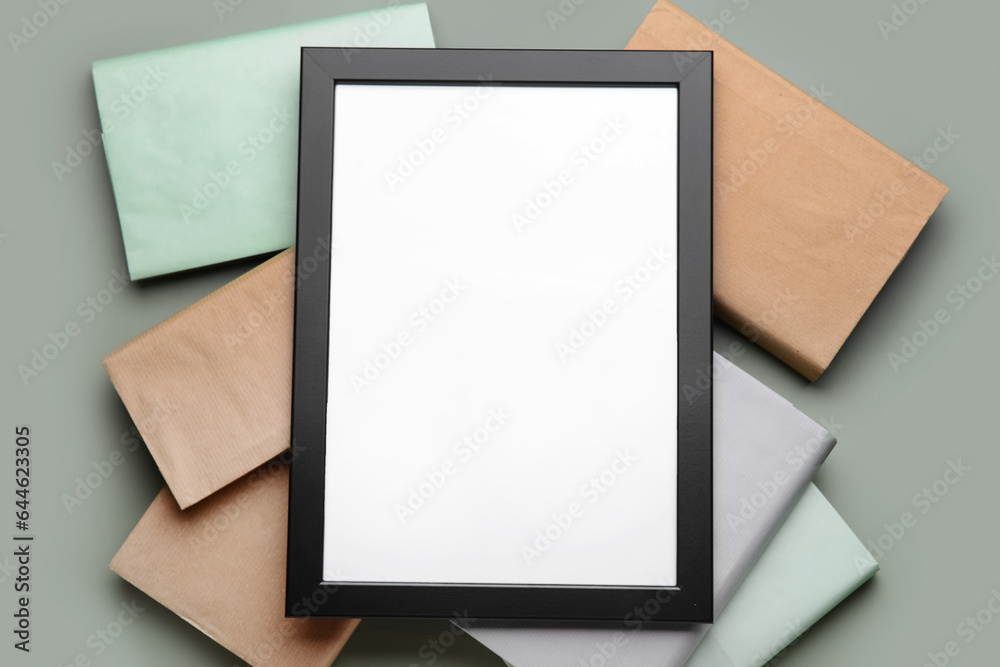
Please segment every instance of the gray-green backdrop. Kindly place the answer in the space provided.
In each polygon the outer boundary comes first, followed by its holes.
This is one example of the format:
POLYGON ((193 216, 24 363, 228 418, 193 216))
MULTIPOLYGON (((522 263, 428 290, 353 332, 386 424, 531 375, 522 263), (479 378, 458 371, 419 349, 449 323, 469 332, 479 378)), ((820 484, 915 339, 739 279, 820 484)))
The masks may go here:
MULTIPOLYGON (((961 649, 950 665, 994 665, 1000 652, 1000 621, 980 613, 1000 584, 998 400, 1000 281, 989 282, 970 299, 948 297, 998 251, 998 92, 1000 5, 976 0, 678 0, 679 5, 800 87, 826 87, 832 108, 906 157, 927 153, 930 171, 953 189, 822 380, 811 385, 761 350, 750 349, 736 362, 814 417, 833 423, 840 442, 817 481, 861 539, 887 544, 880 574, 777 658, 788 666, 921 665, 952 640, 961 649), (940 308, 951 316, 904 365, 889 362, 940 308), (958 461, 972 470, 924 510, 919 496, 958 461), (890 530, 904 512, 915 512, 918 522, 901 532, 890 530), (951 136, 945 152, 933 148, 941 133, 951 136)), ((95 295, 125 263, 105 162, 100 154, 89 156, 59 183, 50 165, 98 123, 90 74, 92 60, 381 6, 379 0, 223 0, 232 11, 221 12, 212 0, 41 0, 59 11, 25 44, 13 45, 8 37, 39 9, 40 0, 6 0, 0 10, 2 80, 0 259, 0 355, 0 542, 8 545, 15 530, 14 429, 18 423, 32 427, 32 653, 13 650, 14 548, 0 547, 0 665, 65 665, 82 652, 96 665, 235 665, 236 658, 111 573, 107 564, 163 483, 148 453, 121 445, 131 423, 99 364, 107 352, 251 268, 249 261, 131 286, 106 305, 42 374, 25 386, 15 368, 75 316, 78 304, 95 295), (84 503, 69 512, 59 497, 122 448, 125 458, 84 503), (89 639, 133 599, 146 610, 112 643, 89 639)), ((553 29, 545 11, 558 11, 560 0, 428 0, 438 44, 447 47, 622 48, 653 4, 652 0, 561 0, 576 9, 553 29)), ((364 622, 337 663, 346 667, 430 665, 419 649, 448 627, 436 622, 364 622)), ((498 659, 466 636, 435 661, 440 667, 502 665, 498 659)), ((725 349, 738 335, 719 324, 716 347, 725 349)))

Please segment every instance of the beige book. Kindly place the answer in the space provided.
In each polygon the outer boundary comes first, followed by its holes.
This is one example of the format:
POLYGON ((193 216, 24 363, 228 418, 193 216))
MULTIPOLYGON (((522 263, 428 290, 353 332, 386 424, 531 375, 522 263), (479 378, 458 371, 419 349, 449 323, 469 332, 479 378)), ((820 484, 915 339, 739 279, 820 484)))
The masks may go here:
POLYGON ((291 400, 293 306, 295 265, 292 249, 278 255, 216 291, 111 353, 102 362, 180 507, 187 508, 244 475, 289 447, 291 400))
MULTIPOLYGON (((254 667, 329 667, 359 622, 355 620, 322 618, 288 619, 284 618, 288 487, 288 470, 282 461, 274 459, 190 509, 182 511, 167 488, 162 489, 111 563, 111 569, 254 667)), ((300 602, 306 610, 317 601, 307 599, 300 602)))
POLYGON ((666 0, 657 2, 626 48, 644 50, 714 50, 714 126, 715 156, 714 293, 716 314, 812 381, 824 372, 944 197, 947 187, 825 106, 822 101, 799 89, 666 0))

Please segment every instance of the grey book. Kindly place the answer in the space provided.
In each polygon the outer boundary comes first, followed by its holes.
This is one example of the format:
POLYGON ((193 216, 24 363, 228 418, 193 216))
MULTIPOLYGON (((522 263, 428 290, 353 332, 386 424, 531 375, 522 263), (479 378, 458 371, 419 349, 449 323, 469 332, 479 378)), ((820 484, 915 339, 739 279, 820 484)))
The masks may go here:
MULTIPOLYGON (((715 607, 717 619, 802 494, 836 442, 828 430, 798 411, 792 404, 722 357, 715 355, 714 414, 715 607)), ((516 667, 673 667, 685 664, 712 626, 704 625, 659 627, 645 621, 641 611, 623 619, 619 627, 595 629, 529 627, 525 625, 474 623, 467 632, 516 667)), ((701 390, 697 387, 687 387, 680 397, 701 390)))

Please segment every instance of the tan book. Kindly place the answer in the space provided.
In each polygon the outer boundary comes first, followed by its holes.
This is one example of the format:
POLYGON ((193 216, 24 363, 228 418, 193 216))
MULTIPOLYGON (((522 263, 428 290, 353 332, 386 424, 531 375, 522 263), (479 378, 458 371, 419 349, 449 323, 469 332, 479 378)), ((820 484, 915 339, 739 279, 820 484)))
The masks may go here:
POLYGON ((186 508, 217 491, 288 448, 290 433, 293 306, 295 265, 293 251, 288 249, 117 349, 103 360, 104 366, 180 507, 186 508))
MULTIPOLYGON (((357 625, 358 620, 320 618, 288 619, 284 618, 288 487, 288 467, 274 459, 190 509, 182 511, 166 487, 160 492, 112 561, 111 569, 254 667, 329 667, 357 625)), ((313 601, 304 600, 300 603, 307 609, 313 601)))
POLYGON ((714 130, 715 152, 714 296, 717 315, 811 380, 816 380, 826 369, 944 197, 947 187, 718 35, 667 0, 657 2, 626 48, 644 50, 714 50, 714 130))

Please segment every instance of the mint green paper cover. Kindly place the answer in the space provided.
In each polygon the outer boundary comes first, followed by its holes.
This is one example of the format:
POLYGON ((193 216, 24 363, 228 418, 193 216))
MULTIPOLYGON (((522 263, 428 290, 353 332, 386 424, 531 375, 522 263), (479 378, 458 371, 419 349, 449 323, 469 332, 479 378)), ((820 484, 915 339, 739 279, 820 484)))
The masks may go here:
POLYGON ((688 662, 687 667, 759 667, 765 664, 878 571, 878 564, 819 490, 811 483, 799 501, 688 662))
POLYGON ((655 636, 645 637, 626 631, 616 644, 611 634, 596 636, 584 658, 571 652, 562 652, 546 644, 566 639, 549 629, 531 633, 519 629, 502 635, 494 631, 474 636, 502 656, 511 667, 541 664, 574 667, 624 667, 641 664, 650 667, 760 667, 768 662, 878 571, 878 564, 816 486, 811 482, 713 625, 696 626, 689 631, 640 630, 655 636), (679 647, 701 641, 686 662, 678 657, 679 647))
POLYGON ((300 47, 305 46, 381 47, 434 47, 434 41, 426 5, 399 5, 397 1, 382 9, 95 62, 93 75, 106 155, 120 221, 130 276, 142 279, 279 250, 294 245, 296 193, 300 47))

